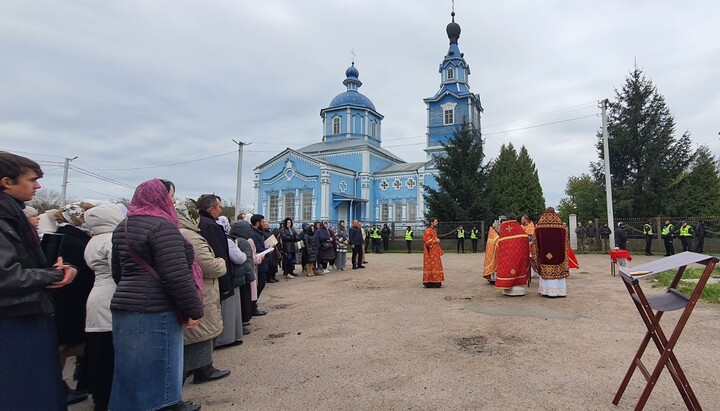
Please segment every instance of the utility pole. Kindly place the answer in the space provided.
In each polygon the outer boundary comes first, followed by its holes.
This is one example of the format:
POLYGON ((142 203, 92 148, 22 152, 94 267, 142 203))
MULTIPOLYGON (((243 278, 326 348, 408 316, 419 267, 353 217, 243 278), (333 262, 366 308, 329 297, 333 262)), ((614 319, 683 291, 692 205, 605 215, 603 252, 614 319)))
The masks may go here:
POLYGON ((68 180, 69 165, 70 161, 74 160, 79 157, 75 156, 77 157, 69 158, 65 158, 64 163, 64 169, 62 189, 61 198, 61 202, 60 207, 65 206, 66 202, 66 196, 68 180))
POLYGON ((242 170, 243 150, 244 146, 252 143, 246 143, 239 141, 235 141, 233 138, 233 142, 238 145, 238 157, 237 168, 236 185, 235 208, 235 218, 240 212, 241 196, 242 174, 242 170))
POLYGON ((606 194, 608 225, 614 234, 609 237, 610 248, 613 249, 615 245, 614 233, 616 229, 614 222, 612 193, 611 180, 611 174, 609 156, 609 138, 607 130, 607 110, 608 100, 606 99, 600 102, 602 113, 602 123, 604 159, 606 194))

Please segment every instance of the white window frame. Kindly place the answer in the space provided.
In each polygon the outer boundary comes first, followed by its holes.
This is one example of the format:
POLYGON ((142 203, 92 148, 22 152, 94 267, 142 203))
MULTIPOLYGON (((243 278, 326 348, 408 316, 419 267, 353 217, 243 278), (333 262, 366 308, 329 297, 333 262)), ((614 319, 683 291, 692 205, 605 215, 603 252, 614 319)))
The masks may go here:
POLYGON ((278 206, 279 196, 276 194, 272 194, 268 196, 268 222, 274 222, 278 221, 278 206))
POLYGON ((303 192, 300 194, 301 202, 301 221, 308 222, 312 220, 312 192, 303 192))
POLYGON ((402 221, 402 203, 395 203, 394 206, 394 217, 393 221, 398 222, 402 221))
POLYGON ((381 207, 381 221, 388 221, 389 217, 389 204, 385 203, 382 203, 380 209, 381 207))
POLYGON ((284 197, 284 218, 291 218, 295 220, 295 193, 286 193, 284 197))
POLYGON ((407 203, 407 220, 410 221, 416 221, 417 219, 417 204, 415 203, 407 203))
POLYGON ((334 117, 332 121, 333 121, 332 126, 333 135, 336 135, 341 134, 341 118, 339 117, 334 117))
POLYGON ((452 68, 448 68, 447 73, 447 79, 449 80, 453 80, 454 78, 454 69, 452 68))
POLYGON ((374 139, 378 138, 377 137, 377 123, 373 121, 371 124, 371 137, 374 139))

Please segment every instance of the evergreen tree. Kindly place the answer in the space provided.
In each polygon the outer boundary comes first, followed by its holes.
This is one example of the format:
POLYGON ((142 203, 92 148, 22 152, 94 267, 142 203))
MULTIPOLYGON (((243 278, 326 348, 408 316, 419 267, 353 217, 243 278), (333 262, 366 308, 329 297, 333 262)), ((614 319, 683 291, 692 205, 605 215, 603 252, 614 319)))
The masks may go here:
MULTIPOLYGON (((625 80, 622 90, 616 90, 616 101, 610 103, 608 113, 609 150, 614 206, 615 214, 626 217, 645 217, 665 214, 665 209, 671 185, 686 169, 690 162, 691 141, 688 132, 676 139, 674 118, 667 107, 663 97, 640 69, 636 67, 625 80)), ((598 134, 597 148, 599 153, 600 161, 591 165, 595 179, 604 187, 604 159, 602 135, 598 134)))
POLYGON ((559 210, 564 219, 571 214, 575 213, 578 217, 578 221, 586 221, 592 218, 603 218, 607 217, 605 195, 603 188, 588 174, 583 174, 579 177, 571 176, 568 180, 565 191, 566 197, 561 199, 559 210))
POLYGON ((438 218, 442 221, 471 221, 485 218, 486 212, 482 196, 485 185, 485 170, 482 164, 485 156, 484 151, 484 142, 480 133, 475 127, 463 122, 448 142, 441 143, 445 151, 445 155, 439 156, 435 159, 435 164, 438 170, 436 181, 438 185, 438 190, 425 186, 424 198, 427 206, 426 218, 433 216, 438 218))
POLYGON ((489 216, 493 218, 513 212, 519 215, 526 213, 532 218, 537 218, 545 208, 545 203, 536 168, 525 147, 523 145, 518 153, 510 142, 508 145, 502 145, 498 156, 489 166, 487 186, 485 197, 489 210, 489 216))
POLYGON ((720 215, 720 171, 717 160, 707 146, 700 146, 693 157, 689 171, 683 173, 674 181, 670 188, 670 194, 663 203, 668 216, 715 216, 720 215))

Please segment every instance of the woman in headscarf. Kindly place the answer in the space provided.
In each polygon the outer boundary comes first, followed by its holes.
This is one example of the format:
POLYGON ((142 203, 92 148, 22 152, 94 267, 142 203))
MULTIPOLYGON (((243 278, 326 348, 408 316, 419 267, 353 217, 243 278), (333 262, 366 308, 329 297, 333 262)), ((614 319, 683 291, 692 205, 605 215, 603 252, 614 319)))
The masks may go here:
POLYGON ((55 319, 60 346, 61 364, 64 368, 66 360, 71 357, 77 357, 78 379, 75 391, 68 388, 68 404, 76 403, 87 399, 88 380, 87 369, 83 364, 84 359, 85 339, 86 305, 89 294, 93 287, 95 276, 93 270, 86 264, 84 253, 91 236, 84 219, 85 211, 94 207, 88 203, 72 203, 65 206, 56 213, 56 218, 58 225, 55 235, 60 236, 58 254, 66 263, 77 267, 78 273, 75 281, 67 286, 55 291, 54 296, 56 310, 55 319))
POLYGON ((182 402, 183 325, 193 329, 204 315, 203 306, 193 278, 193 263, 195 258, 192 245, 186 241, 178 229, 179 223, 173 202, 174 184, 165 180, 153 179, 138 185, 128 208, 128 217, 113 231, 112 268, 113 277, 118 285, 111 303, 113 319, 113 342, 115 349, 115 368, 109 409, 115 410, 155 410, 167 407, 171 409, 198 410, 200 405, 182 402))
POLYGON ((222 333, 215 338, 215 347, 229 346, 242 344, 243 340, 242 297, 240 288, 246 284, 246 278, 243 268, 244 264, 248 259, 246 254, 242 252, 236 243, 229 237, 230 225, 228 218, 224 216, 220 216, 216 222, 224 229, 229 252, 233 294, 229 297, 221 301, 221 310, 223 325, 222 333))
POLYGON ((320 275, 329 273, 328 264, 335 259, 336 252, 334 239, 328 229, 325 221, 315 223, 315 235, 318 246, 317 270, 316 274, 320 275))
POLYGON ((335 234, 336 252, 336 258, 335 262, 338 270, 343 271, 345 270, 346 264, 347 247, 349 243, 348 231, 346 229, 344 220, 340 220, 337 225, 335 234))
POLYGON ((314 226, 309 224, 305 227, 303 241, 304 246, 303 249, 303 261, 305 265, 306 276, 311 277, 317 274, 322 276, 322 272, 319 270, 315 273, 314 267, 317 261, 318 255, 318 244, 316 235, 314 232, 314 226))
POLYGON ((93 235, 85 249, 84 257, 87 264, 95 273, 94 285, 87 299, 85 328, 86 336, 85 365, 88 371, 89 388, 92 393, 95 411, 107 410, 111 392, 114 363, 114 352, 112 340, 112 317, 110 309, 110 302, 117 286, 112 278, 111 265, 112 233, 125 216, 115 204, 104 204, 85 211, 85 224, 93 235))

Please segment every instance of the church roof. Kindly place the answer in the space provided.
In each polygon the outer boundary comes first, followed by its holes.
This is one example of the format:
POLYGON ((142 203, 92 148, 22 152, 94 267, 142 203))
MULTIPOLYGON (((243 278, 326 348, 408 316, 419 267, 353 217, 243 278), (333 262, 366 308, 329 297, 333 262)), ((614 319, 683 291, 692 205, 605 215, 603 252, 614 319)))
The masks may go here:
POLYGON ((424 166, 427 165, 428 161, 424 161, 422 162, 418 162, 397 164, 389 166, 384 169, 378 171, 378 173, 397 173, 404 172, 415 171, 424 166))
POLYGON ((377 147, 361 140, 339 140, 341 141, 323 142, 308 145, 297 150, 300 152, 309 155, 325 155, 343 152, 369 150, 378 152, 392 160, 404 164, 405 161, 386 150, 380 147, 377 147))
POLYGON ((346 106, 350 106, 362 108, 367 108, 376 111, 375 107, 371 100, 367 97, 358 91, 353 90, 351 91, 347 91, 340 94, 333 99, 328 107, 329 109, 334 108, 346 106))

